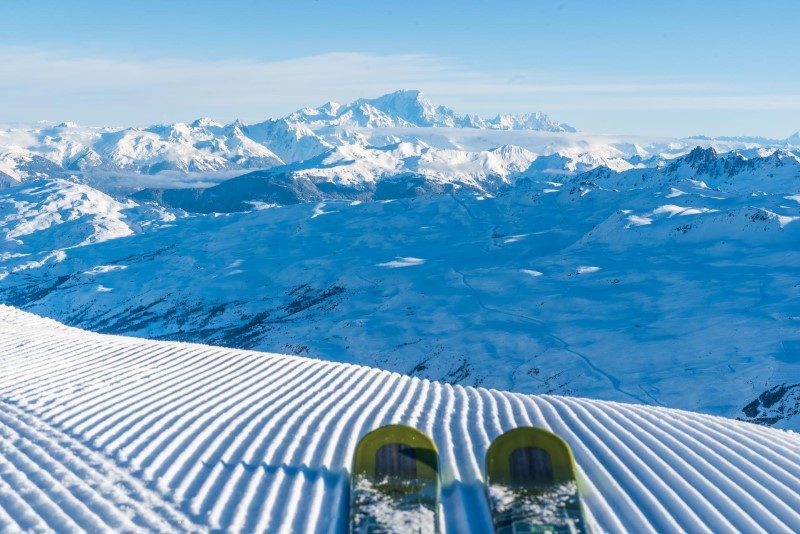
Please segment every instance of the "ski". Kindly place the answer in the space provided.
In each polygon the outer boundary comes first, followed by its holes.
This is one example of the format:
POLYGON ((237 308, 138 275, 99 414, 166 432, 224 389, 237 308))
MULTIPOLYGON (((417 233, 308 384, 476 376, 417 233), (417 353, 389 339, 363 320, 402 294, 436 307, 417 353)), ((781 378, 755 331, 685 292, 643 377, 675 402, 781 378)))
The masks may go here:
POLYGON ((586 530, 576 478, 576 470, 574 460, 568 444, 555 434, 539 428, 526 427, 511 430, 496 438, 487 450, 486 461, 487 493, 495 531, 499 534, 584 534, 586 530))
POLYGON ((438 532, 439 516, 439 472, 438 453, 434 442, 422 432, 404 425, 388 425, 366 434, 357 445, 354 456, 351 483, 350 532, 362 534, 397 532, 430 533, 438 532))

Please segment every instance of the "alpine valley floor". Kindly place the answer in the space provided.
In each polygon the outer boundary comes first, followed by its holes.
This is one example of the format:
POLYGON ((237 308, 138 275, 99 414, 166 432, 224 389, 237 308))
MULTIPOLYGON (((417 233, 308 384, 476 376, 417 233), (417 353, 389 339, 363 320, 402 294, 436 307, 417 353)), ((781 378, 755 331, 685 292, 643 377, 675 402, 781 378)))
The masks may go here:
POLYGON ((617 532, 800 532, 800 434, 722 418, 662 408, 553 396, 531 396, 479 388, 454 386, 365 367, 289 356, 166 341, 155 341, 90 333, 0 305, 0 531, 134 531, 138 530, 343 532, 347 527, 348 470, 356 441, 372 428, 395 422, 410 424, 433 437, 439 448, 443 470, 442 516, 446 532, 486 532, 491 526, 482 487, 484 455, 492 438, 516 426, 537 425, 559 434, 573 447, 587 515, 595 530, 617 532))

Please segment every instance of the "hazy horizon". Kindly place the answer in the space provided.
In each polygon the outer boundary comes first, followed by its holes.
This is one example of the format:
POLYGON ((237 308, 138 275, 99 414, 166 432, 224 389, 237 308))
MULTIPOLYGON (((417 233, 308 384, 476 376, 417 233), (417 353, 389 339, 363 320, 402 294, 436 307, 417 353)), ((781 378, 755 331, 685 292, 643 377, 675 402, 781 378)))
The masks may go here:
POLYGON ((742 2, 672 3, 669 7, 622 1, 611 8, 584 1, 546 4, 497 3, 489 10, 476 2, 407 2, 400 6, 342 2, 331 4, 306 1, 275 5, 246 1, 229 3, 195 2, 190 6, 144 2, 114 5, 92 0, 69 4, 9 5, 0 27, 0 98, 6 104, 0 122, 72 121, 89 125, 143 125, 209 116, 221 122, 254 122, 332 100, 344 102, 403 89, 420 89, 433 101, 464 113, 487 115, 541 111, 586 132, 670 136, 711 135, 747 135, 783 138, 800 129, 800 74, 791 64, 791 52, 782 45, 793 40, 798 4, 780 1, 758 6, 742 2))

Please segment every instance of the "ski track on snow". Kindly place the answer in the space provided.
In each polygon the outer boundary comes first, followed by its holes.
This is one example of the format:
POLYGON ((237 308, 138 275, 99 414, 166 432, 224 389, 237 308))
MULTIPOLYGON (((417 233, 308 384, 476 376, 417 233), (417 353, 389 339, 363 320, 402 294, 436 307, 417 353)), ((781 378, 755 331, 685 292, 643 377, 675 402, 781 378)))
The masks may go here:
POLYGON ((188 530, 342 532, 347 529, 349 492, 347 472, 358 439, 372 429, 391 423, 411 424, 434 437, 441 455, 443 524, 447 532, 484 531, 492 526, 482 488, 484 456, 491 440, 507 429, 531 424, 550 429, 569 441, 578 464, 587 517, 596 530, 615 532, 800 532, 800 435, 710 416, 659 408, 554 396, 533 396, 444 384, 364 367, 303 358, 189 344, 145 340, 89 333, 0 305, 0 531, 143 531, 188 530))

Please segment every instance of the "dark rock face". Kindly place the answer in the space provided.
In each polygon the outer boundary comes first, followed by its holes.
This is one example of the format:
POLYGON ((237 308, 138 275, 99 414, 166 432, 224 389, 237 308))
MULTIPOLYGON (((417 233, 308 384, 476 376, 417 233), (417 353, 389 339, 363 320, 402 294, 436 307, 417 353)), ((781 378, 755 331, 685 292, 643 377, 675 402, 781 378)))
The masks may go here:
POLYGON ((689 154, 681 158, 679 158, 668 167, 668 172, 675 172, 681 164, 687 164, 691 167, 700 175, 706 175, 711 177, 730 176, 749 170, 753 170, 753 164, 752 160, 747 160, 737 154, 727 153, 729 154, 719 155, 714 148, 710 148, 704 149, 698 146, 692 150, 689 154))
POLYGON ((255 203, 289 205, 321 199, 323 195, 313 183, 306 179, 296 179, 286 174, 270 174, 262 172, 254 172, 232 179, 213 187, 202 189, 197 188, 183 189, 145 189, 133 195, 136 200, 156 202, 167 207, 182 209, 189 212, 202 213, 221 212, 230 213, 253 209, 255 203))
POLYGON ((427 194, 437 194, 450 193, 455 190, 453 184, 439 184, 429 181, 425 177, 411 174, 404 174, 382 180, 377 183, 372 199, 377 200, 386 200, 404 198, 411 198, 427 194))
POLYGON ((745 416, 743 420, 765 425, 773 425, 783 419, 789 418, 800 413, 800 384, 781 384, 763 392, 754 400, 741 409, 745 416))
POLYGON ((289 172, 277 173, 265 171, 257 171, 229 180, 211 188, 167 189, 145 189, 133 195, 134 200, 155 202, 166 207, 182 209, 188 212, 201 213, 230 213, 252 210, 257 203, 284 205, 326 200, 389 200, 431 195, 454 193, 457 188, 452 184, 434 182, 421 175, 410 173, 405 173, 385 178, 375 184, 364 183, 354 187, 327 181, 317 181, 312 177, 298 177, 289 172))

